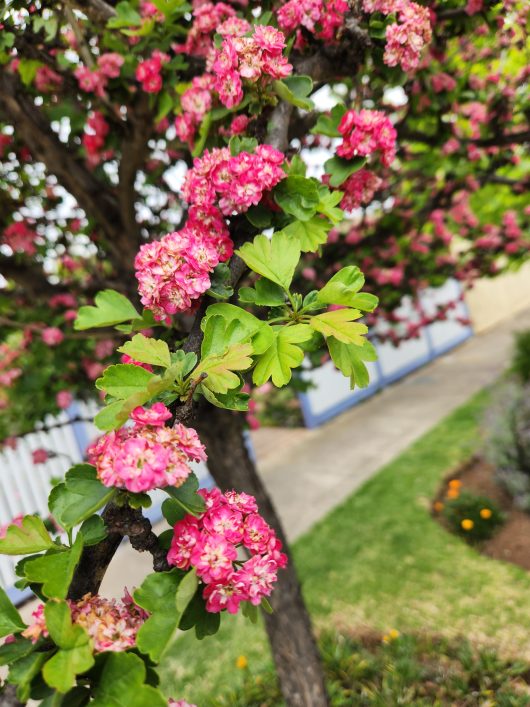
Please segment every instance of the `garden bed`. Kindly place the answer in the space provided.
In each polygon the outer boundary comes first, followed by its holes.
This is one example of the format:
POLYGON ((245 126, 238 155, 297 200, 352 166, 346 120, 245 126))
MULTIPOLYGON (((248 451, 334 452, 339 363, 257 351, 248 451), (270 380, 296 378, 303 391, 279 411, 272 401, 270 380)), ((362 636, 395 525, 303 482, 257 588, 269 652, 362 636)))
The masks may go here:
MULTIPOLYGON (((495 480, 495 469, 486 461, 480 457, 474 456, 450 474, 444 481, 433 503, 433 509, 437 502, 443 503, 449 488, 449 482, 456 479, 462 483, 462 489, 488 498, 495 502, 505 515, 505 522, 497 529, 492 538, 481 543, 476 547, 484 554, 493 558, 514 563, 530 571, 530 515, 515 506, 512 498, 500 484, 495 480)), ((447 524, 442 515, 433 511, 433 515, 447 528, 447 524)))

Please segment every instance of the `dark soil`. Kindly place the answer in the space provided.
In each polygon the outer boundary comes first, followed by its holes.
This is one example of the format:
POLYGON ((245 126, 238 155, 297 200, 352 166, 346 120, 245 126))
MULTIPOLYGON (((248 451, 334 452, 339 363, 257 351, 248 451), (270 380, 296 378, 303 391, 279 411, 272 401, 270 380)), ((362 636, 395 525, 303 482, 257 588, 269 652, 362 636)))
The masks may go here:
MULTIPOLYGON (((494 468, 483 459, 475 457, 447 476, 434 501, 444 500, 447 490, 450 479, 459 479, 462 483, 462 488, 481 495, 487 496, 496 502, 506 515, 506 522, 501 526, 492 538, 484 542, 477 548, 485 555, 519 565, 525 569, 530 571, 530 514, 520 510, 514 506, 512 498, 496 480, 494 468)), ((439 515, 433 514, 436 519, 443 522, 439 515)))

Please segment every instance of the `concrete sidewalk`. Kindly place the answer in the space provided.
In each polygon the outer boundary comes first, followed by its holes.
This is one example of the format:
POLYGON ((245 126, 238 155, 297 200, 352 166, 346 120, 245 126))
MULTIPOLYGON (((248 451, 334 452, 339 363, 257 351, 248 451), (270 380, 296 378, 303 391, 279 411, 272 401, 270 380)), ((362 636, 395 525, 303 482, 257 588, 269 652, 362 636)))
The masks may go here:
MULTIPOLYGON (((530 308, 490 330, 474 337, 459 347, 317 429, 264 429, 252 434, 260 471, 277 507, 290 539, 296 538, 343 500, 365 481, 453 410, 482 388, 493 382, 506 368, 510 359, 514 331, 530 327, 530 308)), ((108 596, 119 596, 123 586, 137 586, 151 569, 150 557, 136 553, 125 544, 119 551, 104 580, 102 593, 108 596)))

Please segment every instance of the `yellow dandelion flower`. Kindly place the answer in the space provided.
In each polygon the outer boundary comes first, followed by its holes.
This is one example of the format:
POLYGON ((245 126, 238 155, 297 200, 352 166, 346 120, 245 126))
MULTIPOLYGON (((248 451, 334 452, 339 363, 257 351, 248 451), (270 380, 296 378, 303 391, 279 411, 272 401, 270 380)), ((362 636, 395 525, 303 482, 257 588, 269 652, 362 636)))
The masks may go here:
POLYGON ((460 489, 462 485, 462 482, 458 479, 453 479, 448 482, 448 484, 449 488, 454 489, 460 489))
POLYGON ((240 655, 236 660, 236 667, 239 669, 246 669, 248 666, 248 660, 245 655, 240 655))
POLYGON ((461 522, 461 526, 465 531, 469 531, 473 529, 474 525, 474 522, 470 519, 463 519, 461 522))
POLYGON ((491 518, 492 514, 492 513, 491 509, 487 508, 484 508, 480 510, 480 514, 481 518, 486 519, 487 519, 491 518))

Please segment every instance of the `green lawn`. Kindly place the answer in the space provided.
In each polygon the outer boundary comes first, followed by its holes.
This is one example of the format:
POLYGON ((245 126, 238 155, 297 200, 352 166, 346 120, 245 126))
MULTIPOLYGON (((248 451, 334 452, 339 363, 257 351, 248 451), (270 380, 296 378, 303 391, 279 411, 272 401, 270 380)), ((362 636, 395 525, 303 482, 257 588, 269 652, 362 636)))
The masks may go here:
MULTIPOLYGON (((295 558, 304 587, 304 593, 317 628, 335 626, 340 629, 367 627, 386 631, 394 627, 402 632, 420 629, 450 637, 463 634, 476 642, 494 647, 501 653, 530 659, 530 575, 519 568, 482 557, 460 540, 445 532, 429 515, 429 503, 442 477, 480 445, 478 422, 488 399, 487 393, 481 393, 455 412, 382 470, 295 544, 295 558)), ((259 673, 270 666, 270 657, 262 628, 252 626, 242 617, 225 616, 219 634, 200 643, 186 634, 175 643, 164 665, 164 688, 167 693, 207 707, 209 698, 238 685, 244 678, 234 663, 240 654, 248 657, 250 673, 259 673)))

